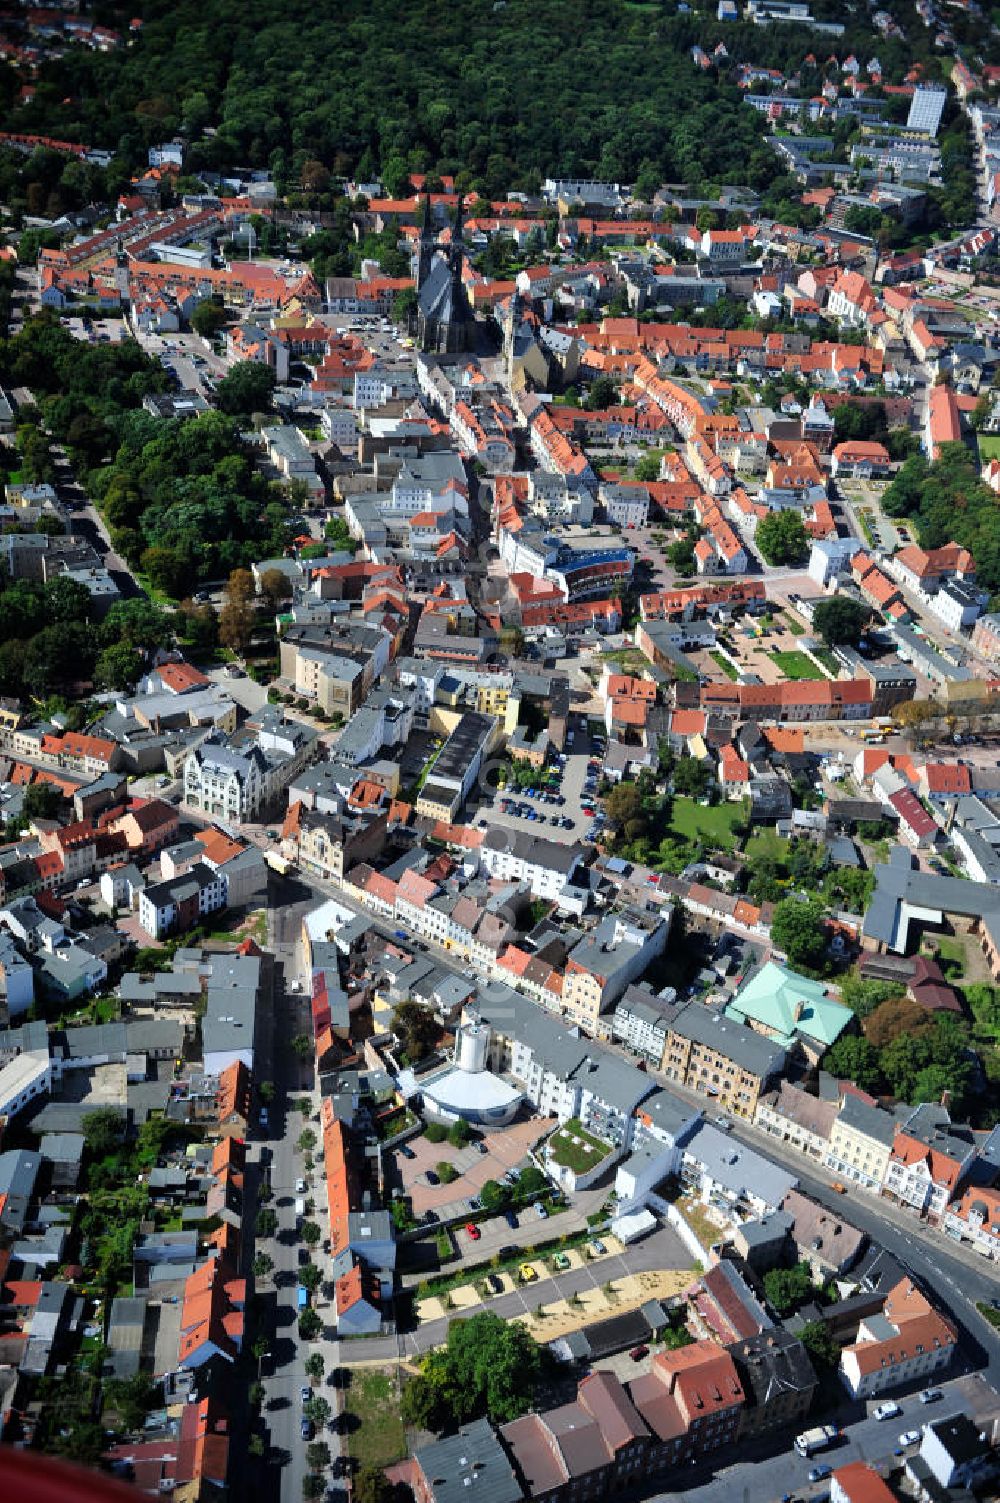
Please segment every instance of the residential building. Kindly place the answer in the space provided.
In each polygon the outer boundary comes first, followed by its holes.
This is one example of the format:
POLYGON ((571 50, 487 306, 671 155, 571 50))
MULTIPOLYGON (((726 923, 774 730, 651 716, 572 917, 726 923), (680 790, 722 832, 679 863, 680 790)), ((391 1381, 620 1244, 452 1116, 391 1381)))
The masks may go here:
POLYGON ((780 1073, 786 1057, 785 1050, 741 1023, 696 1002, 685 1007, 671 1023, 667 1047, 661 1068, 668 1077, 712 1097, 722 1109, 752 1119, 761 1093, 780 1073))
POLYGON ((834 1172, 839 1180, 856 1183, 870 1190, 879 1191, 885 1179, 894 1142, 896 1119, 889 1113, 853 1093, 847 1093, 830 1131, 829 1148, 824 1160, 826 1167, 834 1172))
POLYGON ((839 1371, 842 1380, 854 1398, 870 1398, 903 1384, 927 1381, 950 1364, 958 1345, 955 1330, 934 1308, 909 1278, 904 1278, 889 1292, 881 1313, 866 1317, 861 1321, 855 1342, 842 1349, 839 1371))
POLYGON ((962 1181, 968 1174, 976 1157, 973 1143, 949 1131, 950 1120, 944 1108, 924 1104, 908 1115, 902 1125, 897 1125, 884 1182, 884 1194, 935 1222, 940 1221, 950 1200, 954 1198, 962 1181))
POLYGON ((819 1161, 823 1160, 830 1148, 831 1133, 838 1114, 838 1104, 812 1095, 788 1081, 781 1081, 776 1089, 759 1099, 755 1114, 755 1124, 780 1141, 790 1143, 800 1151, 819 1161))
POLYGON ((799 1339, 782 1327, 772 1327, 729 1346, 729 1351, 746 1398, 741 1417, 740 1438, 750 1438, 781 1429, 793 1430, 808 1414, 818 1381, 807 1352, 799 1339))
POLYGON ((948 1205, 941 1219, 941 1225, 946 1234, 958 1241, 967 1241, 978 1251, 990 1259, 1000 1262, 1000 1190, 968 1186, 962 1195, 948 1205))

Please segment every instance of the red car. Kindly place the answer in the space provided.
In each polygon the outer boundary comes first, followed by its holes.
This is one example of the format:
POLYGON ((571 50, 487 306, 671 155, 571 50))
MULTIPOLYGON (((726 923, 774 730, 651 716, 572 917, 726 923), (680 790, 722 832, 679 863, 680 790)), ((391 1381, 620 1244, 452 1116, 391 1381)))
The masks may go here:
POLYGON ((480 1240, 481 1232, 478 1226, 472 1223, 468 1223, 465 1227, 465 1230, 471 1240, 476 1241, 480 1240))
POLYGON ((593 816, 595 812, 594 806, 583 805, 582 808, 582 813, 587 816, 593 816))
POLYGON ((647 876, 647 882, 653 884, 659 884, 660 880, 660 874, 656 873, 649 873, 647 876))

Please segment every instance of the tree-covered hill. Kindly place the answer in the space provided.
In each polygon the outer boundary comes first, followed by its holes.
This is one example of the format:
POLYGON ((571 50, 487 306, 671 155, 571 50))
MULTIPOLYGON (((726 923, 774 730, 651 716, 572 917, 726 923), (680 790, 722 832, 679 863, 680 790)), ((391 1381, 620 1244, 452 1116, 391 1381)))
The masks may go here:
POLYGON ((270 0, 135 0, 101 10, 127 37, 130 16, 144 17, 143 30, 130 45, 108 55, 75 48, 43 69, 33 105, 6 113, 6 126, 101 144, 137 162, 148 145, 187 128, 193 137, 192 168, 270 165, 284 180, 294 180, 304 160, 318 160, 337 173, 466 172, 470 183, 489 192, 531 186, 550 171, 633 181, 646 164, 658 181, 767 181, 774 167, 758 117, 741 105, 736 87, 694 67, 689 50, 706 23, 661 5, 612 0, 452 0, 289 0, 278 7, 270 0), (216 133, 198 140, 205 125, 216 133))

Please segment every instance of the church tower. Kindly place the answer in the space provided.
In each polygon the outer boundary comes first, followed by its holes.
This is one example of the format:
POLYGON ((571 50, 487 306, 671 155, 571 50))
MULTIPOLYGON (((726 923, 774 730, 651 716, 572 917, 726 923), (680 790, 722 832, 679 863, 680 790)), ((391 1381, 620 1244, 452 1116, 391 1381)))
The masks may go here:
POLYGON ((418 259, 416 279, 416 290, 418 294, 425 285, 433 264, 436 246, 436 239, 431 220, 431 200, 429 192, 424 198, 418 246, 418 259))
POLYGON ((129 299, 129 277, 128 260, 122 238, 118 237, 117 241, 115 270, 114 277, 116 290, 122 303, 127 303, 129 299))

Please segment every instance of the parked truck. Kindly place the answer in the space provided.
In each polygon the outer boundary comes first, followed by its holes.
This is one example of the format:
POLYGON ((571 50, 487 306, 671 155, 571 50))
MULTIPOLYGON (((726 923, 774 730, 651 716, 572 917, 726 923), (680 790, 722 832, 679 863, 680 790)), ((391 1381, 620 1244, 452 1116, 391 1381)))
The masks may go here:
POLYGON ((824 1425, 813 1428, 801 1433, 795 1438, 794 1445, 797 1452, 804 1457, 808 1457, 817 1452, 825 1449, 834 1444, 839 1435, 838 1427, 831 1425, 824 1425))
POLYGON ((309 1305, 309 1300, 308 1291, 300 1284, 297 1288, 297 1308, 300 1315, 309 1305))

